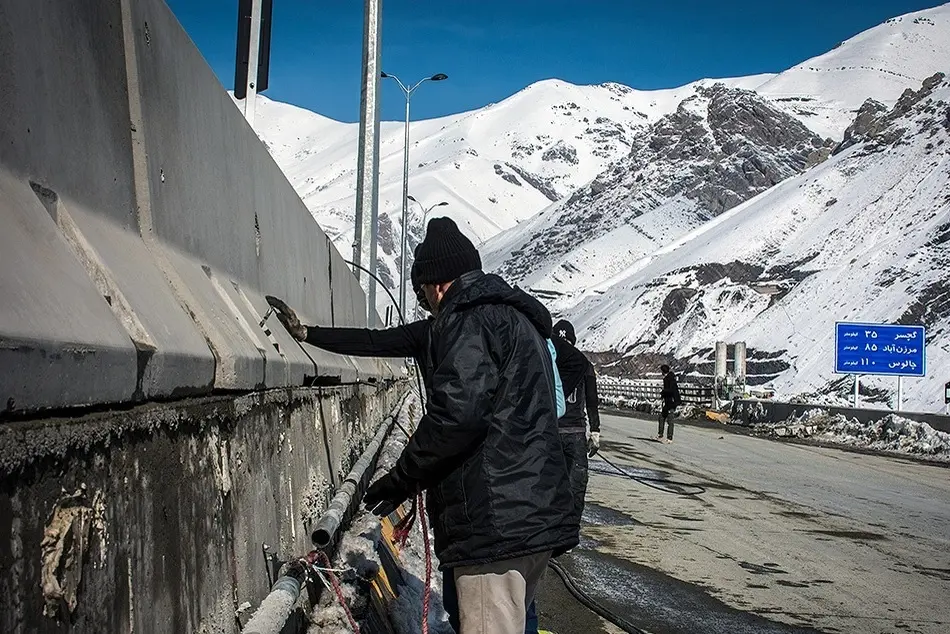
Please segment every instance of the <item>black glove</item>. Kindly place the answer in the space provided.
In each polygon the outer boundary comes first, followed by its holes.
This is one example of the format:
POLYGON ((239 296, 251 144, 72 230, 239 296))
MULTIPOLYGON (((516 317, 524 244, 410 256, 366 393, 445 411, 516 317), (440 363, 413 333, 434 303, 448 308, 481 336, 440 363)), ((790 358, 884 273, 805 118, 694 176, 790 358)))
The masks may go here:
POLYGON ((366 509, 380 517, 387 516, 409 498, 409 494, 396 476, 391 472, 380 478, 367 489, 363 499, 366 509))
POLYGON ((304 341, 307 336, 307 327, 301 324, 294 310, 284 302, 278 298, 269 295, 265 297, 270 306, 274 308, 276 315, 278 319, 292 337, 299 341, 304 341))

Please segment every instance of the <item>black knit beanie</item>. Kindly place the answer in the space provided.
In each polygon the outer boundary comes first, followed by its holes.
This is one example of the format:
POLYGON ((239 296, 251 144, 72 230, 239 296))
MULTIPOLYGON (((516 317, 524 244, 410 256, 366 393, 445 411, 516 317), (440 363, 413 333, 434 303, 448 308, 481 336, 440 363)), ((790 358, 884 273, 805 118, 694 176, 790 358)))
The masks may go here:
POLYGON ((458 228, 455 222, 445 216, 429 220, 425 238, 415 250, 415 259, 411 271, 411 280, 414 288, 419 285, 451 282, 467 272, 481 269, 482 263, 478 252, 473 244, 458 228))
POLYGON ((559 337, 566 340, 574 346, 576 343, 576 336, 574 327, 569 321, 562 319, 553 325, 553 330, 554 334, 559 337))

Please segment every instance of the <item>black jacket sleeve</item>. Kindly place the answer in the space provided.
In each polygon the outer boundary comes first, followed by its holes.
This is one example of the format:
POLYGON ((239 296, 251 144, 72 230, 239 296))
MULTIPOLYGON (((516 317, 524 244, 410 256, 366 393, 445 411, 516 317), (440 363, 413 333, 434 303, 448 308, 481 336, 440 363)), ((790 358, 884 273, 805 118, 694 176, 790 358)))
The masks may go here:
POLYGON ((430 320, 421 320, 402 326, 386 329, 352 328, 340 328, 311 326, 307 327, 306 343, 334 353, 354 356, 371 357, 413 357, 420 359, 424 355, 430 320))
POLYGON ((440 334, 432 380, 433 389, 426 407, 426 412, 394 468, 394 474, 407 493, 428 488, 438 483, 486 438, 493 410, 495 395, 499 381, 497 364, 491 352, 490 333, 468 313, 440 334))
POLYGON ((596 375, 592 364, 588 363, 588 368, 585 377, 585 397, 587 414, 591 432, 600 432, 599 405, 599 400, 596 382, 596 375))

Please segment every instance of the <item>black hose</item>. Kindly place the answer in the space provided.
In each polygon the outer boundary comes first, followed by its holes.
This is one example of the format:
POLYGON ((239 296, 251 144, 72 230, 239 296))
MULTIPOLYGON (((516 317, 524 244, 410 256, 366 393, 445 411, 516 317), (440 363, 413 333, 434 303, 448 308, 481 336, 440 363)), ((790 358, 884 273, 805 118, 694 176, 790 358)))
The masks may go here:
POLYGON ((643 476, 634 476, 617 465, 607 458, 602 454, 598 454, 601 459, 620 473, 620 474, 646 486, 662 492, 683 496, 696 496, 706 493, 706 488, 697 484, 681 482, 665 478, 655 478, 643 476), (662 485, 666 485, 688 490, 679 490, 668 488, 662 485))
POLYGON ((587 608, 626 632, 632 634, 646 634, 646 632, 632 624, 625 619, 613 613, 589 595, 580 589, 569 574, 557 560, 550 559, 548 565, 558 576, 572 596, 587 608))

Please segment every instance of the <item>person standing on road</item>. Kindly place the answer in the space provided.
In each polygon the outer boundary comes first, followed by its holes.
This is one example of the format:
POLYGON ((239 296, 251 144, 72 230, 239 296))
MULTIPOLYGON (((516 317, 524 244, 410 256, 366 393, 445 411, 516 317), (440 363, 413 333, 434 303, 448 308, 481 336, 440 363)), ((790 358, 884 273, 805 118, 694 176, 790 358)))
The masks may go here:
POLYGON ((673 421, 670 417, 675 415, 675 411, 682 403, 676 376, 671 370, 669 366, 664 364, 660 368, 663 378, 663 385, 661 393, 661 397, 663 402, 662 408, 659 418, 657 441, 662 442, 671 443, 673 438, 674 425, 673 421), (666 434, 666 438, 664 440, 664 429, 665 425, 667 429, 666 434))
MULTIPOLYGON (((588 458, 594 456, 600 447, 600 423, 598 407, 599 401, 593 365, 576 346, 576 336, 574 326, 568 320, 559 320, 553 327, 556 356, 566 400, 566 412, 559 418, 558 425, 562 448, 570 477, 570 482, 574 503, 573 522, 580 526, 584 508, 588 478, 588 458)), ((536 602, 532 602, 528 610, 525 634, 539 634, 536 602)))
POLYGON ((571 480, 571 486, 574 497, 576 518, 579 524, 584 507, 588 476, 588 458, 596 454, 600 446, 600 422, 598 409, 599 401, 593 365, 576 346, 576 336, 574 326, 567 320, 559 320, 554 326, 554 340, 566 401, 566 412, 559 420, 559 431, 571 480))
POLYGON ((523 634, 526 612, 550 557, 565 552, 579 543, 577 525, 572 525, 573 505, 568 476, 558 437, 554 369, 546 340, 551 334, 551 315, 522 291, 513 288, 496 275, 484 274, 476 248, 448 217, 430 220, 426 237, 418 249, 414 267, 433 315, 423 372, 430 377, 430 395, 423 418, 393 469, 368 488, 364 503, 384 515, 420 490, 426 490, 435 536, 435 549, 444 573, 454 575, 459 603, 460 634, 523 634))

